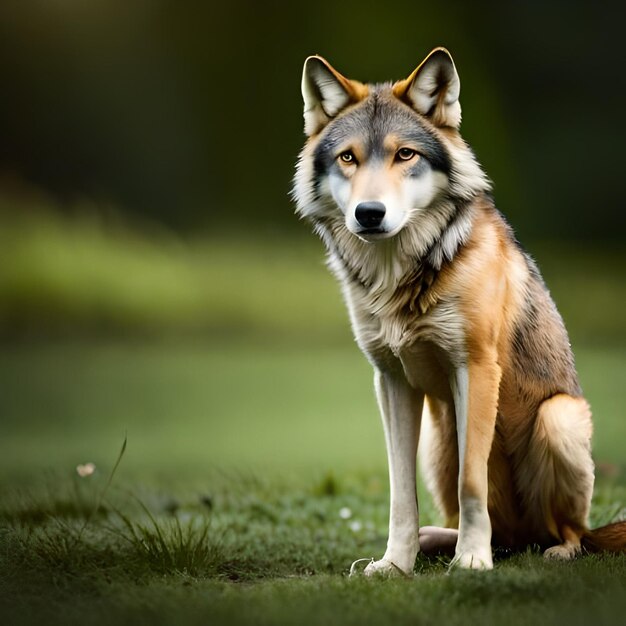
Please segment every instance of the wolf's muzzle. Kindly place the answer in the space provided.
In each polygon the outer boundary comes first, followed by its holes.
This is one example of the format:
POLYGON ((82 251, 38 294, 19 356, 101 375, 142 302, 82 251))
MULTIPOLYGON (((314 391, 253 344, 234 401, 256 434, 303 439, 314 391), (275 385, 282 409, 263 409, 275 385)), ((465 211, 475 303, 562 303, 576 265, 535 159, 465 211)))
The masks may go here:
POLYGON ((369 202, 362 202, 357 205, 355 211, 355 219, 364 229, 376 229, 380 228, 386 212, 385 206, 382 202, 374 201, 369 202))

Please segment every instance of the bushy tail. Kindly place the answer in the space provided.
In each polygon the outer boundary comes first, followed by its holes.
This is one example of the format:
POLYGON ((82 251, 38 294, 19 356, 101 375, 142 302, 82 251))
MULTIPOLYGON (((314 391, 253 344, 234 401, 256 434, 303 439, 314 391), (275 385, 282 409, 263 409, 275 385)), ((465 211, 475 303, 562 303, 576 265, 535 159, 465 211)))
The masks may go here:
POLYGON ((581 538, 581 543, 584 549, 593 553, 605 551, 615 553, 626 552, 626 521, 613 523, 593 530, 586 531, 581 538))

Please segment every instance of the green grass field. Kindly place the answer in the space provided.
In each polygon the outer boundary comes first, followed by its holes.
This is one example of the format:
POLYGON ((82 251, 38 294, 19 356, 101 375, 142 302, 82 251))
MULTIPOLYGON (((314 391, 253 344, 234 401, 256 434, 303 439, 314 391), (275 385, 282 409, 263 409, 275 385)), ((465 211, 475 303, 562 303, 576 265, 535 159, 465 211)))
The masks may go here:
MULTIPOLYGON (((353 559, 380 555, 385 547, 388 497, 383 443, 367 363, 350 344, 342 347, 150 344, 130 342, 22 346, 5 349, 0 359, 2 411, 1 586, 0 617, 3 623, 233 623, 452 623, 478 620, 489 623, 612 623, 625 609, 626 556, 586 557, 572 564, 544 563, 537 551, 498 560, 494 572, 446 575, 446 563, 419 560, 413 581, 362 581, 345 577, 353 559), (111 485, 99 502, 126 432, 127 447, 111 485), (97 469, 92 476, 80 478, 75 467, 93 461, 97 469)), ((623 516, 626 493, 622 460, 626 426, 619 413, 625 398, 623 350, 579 350, 580 373, 596 412, 595 454, 600 470, 592 514, 594 525, 623 516)), ((438 523, 438 516, 421 488, 422 523, 438 523)))
MULTIPOLYGON (((319 247, 289 243, 282 247, 234 244, 191 250, 177 246, 125 246, 126 261, 112 270, 105 258, 118 253, 97 230, 100 252, 82 241, 49 264, 19 264, 22 279, 5 266, 0 271, 5 326, 23 309, 32 316, 19 339, 4 343, 0 355, 0 624, 400 624, 618 624, 626 613, 626 556, 588 556, 567 564, 545 562, 534 548, 517 555, 498 554, 494 571, 448 573, 445 560, 418 559, 413 580, 370 580, 346 577, 352 560, 382 555, 386 539, 388 495, 385 453, 368 364, 351 342, 337 289, 321 264, 319 247), (110 299, 97 327, 90 316, 107 293, 110 299), (79 477, 76 467, 94 462, 94 475, 79 477), (128 444, 109 485, 109 480, 125 437, 128 444), (43 320, 48 339, 37 338, 37 321, 43 320), (83 290, 96 277, 106 289, 83 290), (37 284, 48 290, 49 299, 37 300, 37 284), (175 286, 158 282, 161 269, 175 286), (58 321, 74 324, 80 332, 72 333, 58 321)), ((620 266, 590 289, 601 306, 595 308, 572 293, 577 267, 589 280, 593 268, 616 253, 604 251, 584 262, 574 250, 564 250, 545 257, 546 275, 571 327, 581 380, 595 414, 594 455, 598 470, 591 520, 595 526, 626 517, 625 404, 626 349, 618 309, 624 290, 620 266), (586 309, 592 309, 592 324, 583 320, 586 309)), ((11 244, 29 260, 69 237, 61 231, 38 242, 32 234, 11 244)), ((422 524, 440 522, 424 489, 419 486, 422 524)))

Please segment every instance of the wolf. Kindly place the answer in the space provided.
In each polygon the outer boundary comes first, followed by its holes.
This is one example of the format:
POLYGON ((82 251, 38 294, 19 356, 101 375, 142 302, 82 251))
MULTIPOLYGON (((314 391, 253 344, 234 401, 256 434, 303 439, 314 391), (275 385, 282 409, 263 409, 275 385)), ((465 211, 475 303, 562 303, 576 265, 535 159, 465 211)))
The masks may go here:
POLYGON ((565 326, 532 258, 523 250, 491 197, 491 184, 461 133, 460 79, 449 51, 436 47, 407 78, 394 83, 368 84, 346 78, 319 55, 306 58, 301 83, 306 141, 297 164, 292 193, 298 215, 309 221, 328 249, 328 264, 341 286, 356 341, 374 369, 374 385, 384 427, 390 480, 389 536, 384 556, 366 566, 365 575, 412 574, 417 552, 454 554, 450 567, 492 569, 492 546, 517 549, 536 544, 543 547, 545 558, 570 560, 584 550, 626 550, 626 521, 591 531, 587 523, 594 480, 594 466, 591 455, 592 420, 589 405, 582 395, 565 326), (445 528, 419 527, 415 464, 419 441, 421 472, 445 521, 445 528))

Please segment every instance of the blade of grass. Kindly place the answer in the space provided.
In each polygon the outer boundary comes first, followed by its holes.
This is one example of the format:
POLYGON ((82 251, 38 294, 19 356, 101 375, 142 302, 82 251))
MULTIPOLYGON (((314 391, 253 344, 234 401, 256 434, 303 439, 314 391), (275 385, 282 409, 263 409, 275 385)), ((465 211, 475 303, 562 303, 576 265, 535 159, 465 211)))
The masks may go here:
POLYGON ((112 482, 114 476, 120 464, 126 450, 127 444, 127 433, 125 433, 125 437, 116 461, 110 473, 107 481, 104 487, 99 494, 93 508, 86 517, 82 525, 77 534, 76 539, 77 543, 80 540, 85 529, 91 521, 99 509, 106 494, 112 482))

